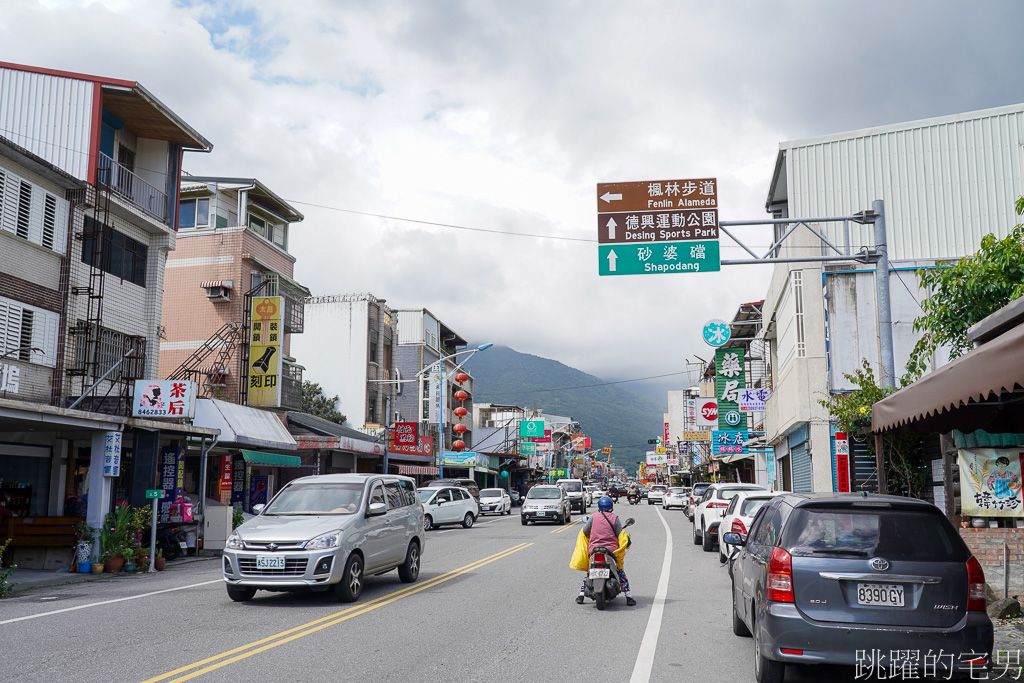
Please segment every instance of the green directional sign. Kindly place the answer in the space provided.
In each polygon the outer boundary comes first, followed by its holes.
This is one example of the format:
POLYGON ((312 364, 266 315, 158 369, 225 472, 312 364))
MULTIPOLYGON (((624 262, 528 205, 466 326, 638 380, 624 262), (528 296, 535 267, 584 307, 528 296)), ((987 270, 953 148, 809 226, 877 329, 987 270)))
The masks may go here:
POLYGON ((702 272, 717 271, 721 270, 719 242, 715 240, 688 242, 658 242, 628 245, 624 244, 599 244, 599 275, 621 275, 702 272))
POLYGON ((146 499, 161 499, 165 492, 161 489, 157 489, 155 490, 146 490, 146 499))
POLYGON ((522 438, 541 438, 545 436, 544 431, 544 420, 524 420, 519 423, 520 427, 519 436, 522 438))

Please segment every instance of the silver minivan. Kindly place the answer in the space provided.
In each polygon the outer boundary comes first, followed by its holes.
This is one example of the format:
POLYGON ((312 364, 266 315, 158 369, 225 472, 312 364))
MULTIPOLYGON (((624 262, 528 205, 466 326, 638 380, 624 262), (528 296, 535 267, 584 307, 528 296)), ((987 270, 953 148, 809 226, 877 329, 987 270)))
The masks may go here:
POLYGON ((393 475, 361 474, 331 474, 298 478, 286 484, 258 514, 235 529, 228 539, 223 555, 223 575, 229 597, 238 603, 250 600, 257 591, 332 590, 339 601, 354 602, 360 597, 365 577, 397 569, 401 582, 412 583, 418 578, 424 543, 424 515, 412 478, 393 475))

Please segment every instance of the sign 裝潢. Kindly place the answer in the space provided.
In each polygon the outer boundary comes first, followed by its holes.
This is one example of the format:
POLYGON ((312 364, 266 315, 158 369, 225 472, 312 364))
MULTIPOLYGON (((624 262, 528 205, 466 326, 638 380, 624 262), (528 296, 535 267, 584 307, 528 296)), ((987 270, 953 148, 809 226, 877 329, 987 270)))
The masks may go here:
POLYGON ((718 403, 718 426, 720 430, 747 429, 745 414, 740 411, 738 406, 739 392, 746 387, 746 377, 744 353, 743 348, 717 348, 715 354, 716 384, 718 403))
POLYGON ((0 391, 9 392, 16 394, 19 392, 20 384, 20 368, 16 366, 4 363, 0 365, 0 391))
POLYGON ((719 426, 718 415, 718 402, 717 398, 697 398, 695 404, 695 426, 700 427, 712 427, 716 428, 719 426))
POLYGON ((836 479, 837 492, 850 492, 849 464, 849 444, 846 432, 835 432, 836 479))
POLYGON ((599 243, 626 243, 704 240, 719 240, 718 213, 717 209, 698 209, 672 211, 642 212, 602 213, 598 215, 598 227, 599 243))
POLYGON ((135 380, 132 413, 134 417, 179 419, 195 417, 195 408, 198 389, 196 382, 173 380, 135 380))
POLYGON ((721 269, 719 243, 716 239, 678 244, 654 242, 636 246, 618 245, 599 245, 599 275, 667 274, 671 273, 719 271, 721 269))
POLYGON ((524 420, 519 422, 519 436, 522 438, 541 438, 545 437, 544 420, 524 420))
POLYGON ((767 388, 747 388, 739 390, 739 398, 738 402, 739 410, 743 411, 760 412, 765 412, 766 408, 765 403, 771 394, 771 389, 767 388))
POLYGON ((103 469, 103 477, 116 477, 120 476, 122 432, 107 432, 104 436, 103 469))
POLYGON ((1024 507, 1021 490, 1024 465, 1024 451, 1018 448, 972 448, 958 449, 962 498, 962 516, 999 517, 1024 517, 1024 507))
POLYGON ((396 445, 416 445, 418 438, 418 423, 414 422, 396 422, 392 431, 393 437, 393 443, 396 445))
POLYGON ((521 442, 520 445, 520 454, 525 455, 536 455, 536 444, 532 442, 521 442))
MULTIPOLYGON (((705 442, 711 440, 711 431, 683 431, 683 441, 698 441, 705 442)), ((715 426, 717 426, 717 414, 715 420, 715 426)))
POLYGON ((748 438, 748 430, 720 430, 712 432, 712 450, 714 455, 728 455, 746 453, 748 448, 744 445, 748 438))
POLYGON ((713 178, 676 180, 597 183, 597 209, 599 213, 645 211, 665 209, 703 209, 718 208, 717 199, 717 179, 713 178))
POLYGON ((706 322, 702 329, 702 335, 705 342, 711 346, 718 347, 728 342, 731 336, 731 326, 723 320, 717 319, 713 319, 706 322))
POLYGON ((251 307, 250 351, 248 375, 247 404, 251 406, 280 407, 281 351, 283 335, 282 315, 283 297, 274 297, 253 297, 251 307))

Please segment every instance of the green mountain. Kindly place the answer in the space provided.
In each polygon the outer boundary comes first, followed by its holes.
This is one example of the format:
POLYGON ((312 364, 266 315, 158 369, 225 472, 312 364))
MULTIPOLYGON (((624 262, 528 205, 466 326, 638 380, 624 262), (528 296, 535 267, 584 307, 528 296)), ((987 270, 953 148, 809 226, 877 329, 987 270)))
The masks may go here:
POLYGON ((485 352, 474 355, 467 368, 474 378, 474 401, 514 405, 540 409, 546 414, 569 416, 579 422, 584 433, 592 438, 592 447, 612 446, 612 461, 633 470, 649 448, 647 440, 662 434, 665 407, 654 400, 625 389, 620 385, 609 385, 599 378, 570 367, 554 360, 518 352, 506 346, 494 346, 485 352))

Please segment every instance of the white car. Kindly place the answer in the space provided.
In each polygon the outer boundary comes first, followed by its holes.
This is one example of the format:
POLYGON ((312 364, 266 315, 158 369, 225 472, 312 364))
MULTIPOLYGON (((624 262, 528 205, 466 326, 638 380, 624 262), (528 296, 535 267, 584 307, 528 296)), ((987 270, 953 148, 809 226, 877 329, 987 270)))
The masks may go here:
POLYGON ((740 491, 765 491, 764 487, 753 484, 725 483, 716 483, 708 486, 694 510, 693 517, 693 544, 702 546, 704 552, 711 552, 717 539, 717 531, 725 511, 729 506, 732 498, 740 491))
POLYGON ((495 488, 489 488, 480 490, 480 514, 491 513, 502 515, 511 515, 512 501, 510 494, 503 489, 495 488))
POLYGON ((683 510, 686 499, 686 490, 682 487, 669 487, 662 497, 662 507, 666 510, 672 507, 677 507, 683 510))
POLYGON ((648 494, 647 501, 648 505, 652 505, 656 503, 661 504, 665 493, 668 489, 668 486, 657 484, 651 486, 648 494))
POLYGON ((476 500, 467 489, 460 487, 439 485, 437 486, 418 489, 418 494, 424 509, 424 529, 437 529, 441 524, 461 523, 465 529, 472 527, 479 512, 476 500))
POLYGON ((736 551, 735 545, 731 547, 724 543, 722 538, 725 533, 732 532, 738 533, 745 538, 748 533, 753 517, 762 506, 776 496, 787 492, 781 491, 758 491, 740 491, 735 494, 725 512, 721 522, 718 526, 719 561, 724 564, 732 553, 736 551))
POLYGON ((597 503, 597 502, 602 494, 596 486, 588 485, 584 487, 586 503, 588 507, 597 503))

